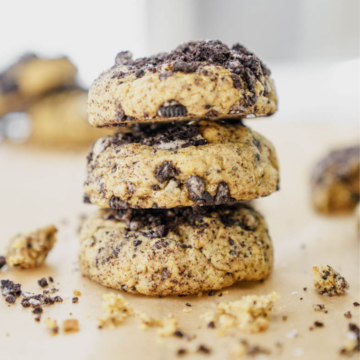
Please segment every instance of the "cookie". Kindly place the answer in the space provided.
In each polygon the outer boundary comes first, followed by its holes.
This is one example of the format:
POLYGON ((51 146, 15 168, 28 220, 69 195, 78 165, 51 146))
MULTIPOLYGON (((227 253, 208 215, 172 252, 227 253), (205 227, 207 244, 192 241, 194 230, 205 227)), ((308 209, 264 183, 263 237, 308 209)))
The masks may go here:
POLYGON ((88 158, 87 177, 85 184, 85 200, 105 208, 171 208, 179 206, 215 205, 256 198, 269 195, 279 188, 279 174, 277 158, 272 143, 240 123, 235 124, 203 120, 198 123, 168 127, 161 130, 156 127, 140 133, 119 134, 113 137, 105 137, 96 141, 88 158))
POLYGON ((56 242, 56 235, 57 229, 52 225, 46 227, 14 236, 10 241, 6 255, 6 263, 11 267, 18 267, 24 269, 37 267, 43 264, 49 252, 56 242))
POLYGON ((359 175, 360 169, 360 165, 359 146, 352 147, 336 150, 331 152, 315 166, 312 175, 312 202, 317 211, 325 214, 340 213, 353 211, 356 206, 359 202, 360 192, 360 179, 359 175))
POLYGON ((114 134, 114 129, 97 129, 90 126, 87 120, 86 104, 87 102, 87 91, 76 87, 72 88, 66 88, 52 92, 29 107, 28 111, 31 121, 31 125, 32 129, 30 137, 28 140, 30 143, 54 147, 72 147, 90 146, 97 138, 107 135, 114 134))
POLYGON ((264 279, 270 274, 273 262, 273 250, 265 221, 254 209, 240 204, 210 207, 179 208, 168 210, 155 209, 147 210, 108 210, 102 209, 85 221, 80 233, 80 244, 79 263, 82 274, 107 287, 134 293, 149 295, 184 295, 203 291, 218 290, 239 281, 264 279))
POLYGON ((267 116, 272 114, 276 111, 277 100, 269 69, 253 54, 240 44, 236 44, 231 48, 219 41, 198 41, 184 44, 169 53, 163 53, 147 58, 141 58, 133 60, 131 52, 122 52, 117 55, 115 65, 99 76, 89 91, 88 106, 89 120, 92 125, 97 127, 112 126, 128 122, 145 122, 193 119, 241 118, 255 116, 267 116))
POLYGON ((0 74, 0 118, 6 114, 15 111, 19 111, 25 108, 35 99, 49 91, 55 89, 65 86, 69 86, 74 85, 77 71, 75 67, 66 57, 51 59, 40 58, 35 55, 29 54, 19 59, 16 63, 0 74))

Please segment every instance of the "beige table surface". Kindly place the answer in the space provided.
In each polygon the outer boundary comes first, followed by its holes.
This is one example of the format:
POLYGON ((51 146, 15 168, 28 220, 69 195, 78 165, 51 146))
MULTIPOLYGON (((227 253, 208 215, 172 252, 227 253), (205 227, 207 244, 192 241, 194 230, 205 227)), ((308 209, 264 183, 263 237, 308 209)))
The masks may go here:
POLYGON ((179 320, 179 327, 183 332, 197 335, 196 339, 188 342, 177 338, 167 338, 159 343, 153 328, 144 333, 139 330, 135 319, 130 318, 113 331, 97 328, 102 295, 111 291, 82 277, 77 268, 76 257, 78 242, 76 231, 80 214, 96 211, 95 206, 81 204, 82 184, 84 180, 85 153, 57 153, 52 151, 0 145, 0 254, 4 249, 10 236, 19 232, 54 222, 59 228, 58 241, 43 267, 29 271, 0 271, 0 278, 13 280, 22 284, 23 290, 40 292, 36 281, 42 277, 53 276, 61 294, 72 294, 73 289, 81 289, 82 295, 78 304, 71 304, 71 298, 65 299, 64 303, 44 308, 43 319, 48 316, 59 321, 72 317, 79 320, 81 329, 78 333, 49 336, 44 324, 35 322, 30 309, 21 309, 20 305, 9 306, 0 298, 0 360, 15 359, 170 359, 177 358, 176 351, 180 348, 186 348, 191 352, 201 343, 212 349, 211 355, 189 353, 184 359, 228 359, 231 348, 241 339, 248 339, 252 345, 260 345, 272 351, 268 358, 291 359, 303 352, 302 359, 340 359, 338 352, 345 342, 349 320, 342 315, 349 310, 354 314, 351 321, 359 324, 360 307, 355 308, 352 303, 360 300, 359 287, 359 246, 355 216, 325 218, 314 213, 310 205, 308 177, 311 165, 330 148, 358 141, 358 125, 354 123, 320 123, 262 120, 247 123, 267 137, 276 145, 281 165, 281 191, 255 202, 256 206, 266 217, 275 248, 275 266, 272 275, 263 283, 254 282, 238 284, 228 289, 230 293, 222 298, 203 296, 156 298, 123 294, 130 304, 154 317, 162 317, 171 313, 179 320), (212 308, 215 301, 230 301, 249 294, 267 294, 276 290, 280 295, 269 329, 261 334, 248 335, 237 332, 226 338, 219 338, 214 330, 208 329, 199 316, 212 308), (333 266, 349 281, 351 288, 346 296, 328 298, 318 295, 312 287, 311 267, 323 263, 333 266), (329 312, 325 314, 313 311, 312 304, 324 303, 329 312), (315 320, 324 322, 324 327, 309 331, 315 320), (192 303, 192 312, 187 314, 182 312, 186 302, 192 303), (286 335, 293 329, 298 329, 298 338, 290 339, 286 335), (283 351, 275 347, 275 341, 283 341, 283 351), (281 321, 284 315, 288 316, 287 322, 281 321))

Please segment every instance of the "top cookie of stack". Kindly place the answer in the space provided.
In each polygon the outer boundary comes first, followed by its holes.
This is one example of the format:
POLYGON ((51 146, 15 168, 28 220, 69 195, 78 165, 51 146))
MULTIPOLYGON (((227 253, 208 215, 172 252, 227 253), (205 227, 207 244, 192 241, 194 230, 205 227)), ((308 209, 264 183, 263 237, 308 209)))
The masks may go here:
POLYGON ((236 118, 243 118, 253 116, 267 116, 275 113, 277 101, 269 70, 256 56, 241 45, 236 44, 231 48, 219 41, 198 41, 184 44, 169 53, 163 53, 147 58, 141 58, 133 60, 131 52, 120 52, 116 58, 116 64, 100 76, 91 87, 88 100, 89 122, 96 127, 111 126, 134 122, 147 122, 177 120, 236 118))

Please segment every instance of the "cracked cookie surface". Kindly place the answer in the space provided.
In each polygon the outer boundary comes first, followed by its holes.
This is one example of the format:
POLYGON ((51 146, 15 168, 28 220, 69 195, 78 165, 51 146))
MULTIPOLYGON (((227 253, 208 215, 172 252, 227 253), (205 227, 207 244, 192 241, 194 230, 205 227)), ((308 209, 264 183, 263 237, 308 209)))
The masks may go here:
POLYGON ((137 210, 133 209, 123 210, 100 210, 85 221, 80 233, 80 245, 79 262, 82 273, 91 279, 105 286, 123 291, 148 295, 176 295, 196 293, 202 291, 217 290, 231 285, 237 281, 249 280, 249 281, 265 279, 271 272, 273 260, 273 250, 265 221, 260 214, 250 207, 240 204, 211 207, 180 208, 168 210, 137 210))
POLYGON ((85 182, 86 202, 90 202, 105 208, 171 208, 179 206, 214 205, 247 200, 269 195, 279 188, 279 174, 277 158, 272 144, 261 136, 239 123, 235 124, 222 122, 204 121, 183 126, 164 127, 164 130, 152 129, 153 133, 119 134, 115 137, 105 137, 97 141, 88 157, 87 178, 85 182))
POLYGON ((182 45, 169 53, 163 53, 147 58, 142 58, 133 60, 130 52, 122 52, 117 55, 115 65, 100 75, 93 84, 89 92, 88 103, 89 122, 94 126, 115 126, 122 123, 131 122, 145 122, 196 119, 243 118, 249 116, 267 116, 276 112, 277 100, 269 69, 252 53, 241 45, 236 44, 231 48, 219 41, 194 41, 182 45))
POLYGON ((312 175, 311 183, 312 187, 312 198, 313 204, 317 211, 326 214, 333 214, 353 211, 359 202, 360 194, 360 146, 355 146, 336 150, 331 152, 315 166, 312 175))
POLYGON ((23 110, 36 99, 49 91, 66 86, 71 86, 75 84, 75 78, 77 73, 77 69, 66 57, 51 59, 40 58, 32 54, 27 54, 19 59, 17 62, 0 74, 0 118, 10 112, 23 110))

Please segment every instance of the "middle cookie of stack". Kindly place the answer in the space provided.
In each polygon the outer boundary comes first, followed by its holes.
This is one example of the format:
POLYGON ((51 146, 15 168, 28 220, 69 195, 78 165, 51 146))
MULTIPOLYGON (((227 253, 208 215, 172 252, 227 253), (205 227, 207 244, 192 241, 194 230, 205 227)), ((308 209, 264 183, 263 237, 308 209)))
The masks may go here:
POLYGON ((146 127, 141 130, 104 137, 95 142, 88 158, 85 201, 93 203, 105 208, 121 209, 132 208, 167 208, 202 205, 216 205, 249 200, 269 195, 279 188, 279 171, 277 157, 273 146, 267 139, 245 126, 241 122, 225 121, 216 122, 204 120, 199 122, 183 123, 164 126, 156 125, 146 127))

